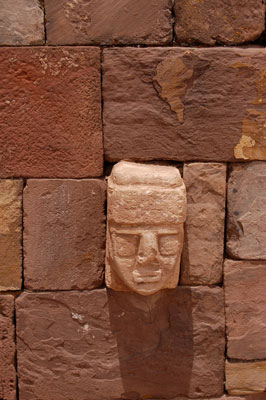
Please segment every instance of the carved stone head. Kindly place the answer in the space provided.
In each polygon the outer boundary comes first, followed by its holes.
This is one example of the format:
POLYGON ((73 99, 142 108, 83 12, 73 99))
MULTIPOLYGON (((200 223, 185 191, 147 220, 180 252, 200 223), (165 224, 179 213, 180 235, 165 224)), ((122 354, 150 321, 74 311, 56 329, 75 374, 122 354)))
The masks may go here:
POLYGON ((106 285, 116 291, 132 291, 142 295, 150 295, 162 289, 175 288, 179 280, 180 260, 183 244, 183 225, 186 215, 186 199, 185 186, 177 168, 169 166, 152 165, 121 161, 115 165, 108 180, 107 252, 106 257, 106 285))

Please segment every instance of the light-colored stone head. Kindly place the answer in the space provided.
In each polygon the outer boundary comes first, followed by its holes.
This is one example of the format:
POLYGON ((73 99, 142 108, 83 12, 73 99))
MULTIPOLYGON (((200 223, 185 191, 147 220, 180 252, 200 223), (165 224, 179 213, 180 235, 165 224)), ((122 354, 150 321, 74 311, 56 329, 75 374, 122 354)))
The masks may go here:
POLYGON ((169 166, 152 165, 121 161, 115 165, 108 180, 108 214, 106 268, 106 285, 116 291, 133 291, 143 295, 150 295, 162 289, 175 288, 179 280, 180 260, 183 244, 183 225, 186 215, 186 197, 185 186, 177 168, 169 166))

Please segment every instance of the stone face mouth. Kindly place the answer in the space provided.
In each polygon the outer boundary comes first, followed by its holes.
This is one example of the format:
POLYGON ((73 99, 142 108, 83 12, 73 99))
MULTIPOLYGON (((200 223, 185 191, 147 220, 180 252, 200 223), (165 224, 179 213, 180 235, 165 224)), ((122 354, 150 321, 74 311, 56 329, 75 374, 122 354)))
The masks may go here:
POLYGON ((138 270, 134 270, 133 273, 133 278, 134 282, 141 284, 142 283, 153 283, 159 281, 161 278, 162 273, 161 269, 152 271, 147 271, 139 272, 138 270))

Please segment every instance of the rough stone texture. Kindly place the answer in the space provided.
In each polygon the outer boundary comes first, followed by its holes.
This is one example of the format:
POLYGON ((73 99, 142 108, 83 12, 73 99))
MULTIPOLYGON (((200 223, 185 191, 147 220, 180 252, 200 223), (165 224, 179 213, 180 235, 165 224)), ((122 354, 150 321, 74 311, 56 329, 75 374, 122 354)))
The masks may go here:
POLYGON ((100 180, 28 180, 24 193, 24 269, 25 287, 29 289, 57 290, 80 289, 89 289, 101 286, 104 274, 105 222, 104 208, 105 204, 105 182, 100 180))
POLYGON ((92 0, 88 1, 78 0, 45 0, 46 13, 47 19, 47 38, 49 44, 151 44, 165 44, 171 42, 172 38, 172 7, 171 0, 151 0, 147 2, 146 0, 92 0))
POLYGON ((177 168, 170 166, 143 164, 122 161, 115 165, 108 180, 108 212, 107 217, 108 221, 106 251, 106 271, 105 278, 107 286, 114 290, 133 291, 142 295, 151 295, 163 289, 176 287, 179 279, 180 261, 183 246, 184 230, 183 226, 186 216, 186 191, 184 183, 177 168))
POLYGON ((266 205, 265 201, 266 191, 266 163, 262 162, 253 162, 253 163, 233 165, 231 171, 228 184, 228 212, 227 235, 227 251, 230 256, 234 258, 260 260, 258 259, 266 260, 266 205))
POLYGON ((21 287, 22 261, 21 240, 22 242, 22 200, 23 182, 20 180, 0 180, 0 291, 15 290, 19 290, 21 287))
POLYGON ((236 261, 226 260, 224 266, 225 297, 226 305, 226 319, 228 342, 228 357, 235 359, 247 360, 262 359, 266 358, 265 338, 266 336, 266 300, 265 296, 266 278, 266 262, 236 261))
POLYGON ((44 44, 44 16, 43 9, 41 6, 41 1, 35 0, 27 1, 29 0, 0 0, 0 8, 1 12, 0 23, 0 45, 29 45, 44 44))
POLYGON ((250 394, 261 393, 265 392, 266 388, 266 361, 258 361, 260 362, 236 363, 226 362, 226 389, 230 395, 245 395, 250 394))
POLYGON ((102 289, 88 292, 34 293, 24 293, 17 300, 18 369, 21 400, 62 400, 67 398, 83 400, 113 400, 117 399, 138 400, 146 398, 173 398, 177 396, 202 397, 219 396, 223 395, 224 361, 224 331, 223 294, 221 288, 188 288, 180 287, 176 290, 162 291, 152 296, 141 296, 131 293, 125 293, 102 289))
POLYGON ((175 8, 176 22, 175 26, 176 42, 183 44, 188 44, 199 43, 207 45, 224 44, 231 45, 235 45, 253 41, 259 37, 263 32, 265 28, 265 4, 264 0, 237 0, 232 2, 231 0, 179 0, 175 2, 175 8))
POLYGON ((9 295, 0 295, 0 400, 16 400, 16 382, 15 359, 15 331, 13 319, 14 317, 14 300, 13 296, 9 295))
POLYGON ((264 49, 254 48, 241 49, 221 48, 113 48, 104 50, 104 66, 103 87, 104 109, 105 154, 108 161, 117 161, 122 159, 143 160, 162 159, 184 161, 198 160, 203 161, 233 161, 237 159, 266 159, 266 129, 264 125, 266 117, 266 90, 265 53, 264 49))
POLYGON ((198 285, 202 284, 209 285, 219 283, 222 278, 222 270, 224 247, 224 229, 225 209, 226 187, 226 167, 224 164, 212 163, 192 163, 184 165, 184 174, 183 176, 187 192, 187 219, 185 225, 185 236, 184 247, 182 257, 181 280, 181 284, 188 285, 198 285))
POLYGON ((77 177, 101 176, 102 171, 101 96, 100 79, 100 51, 96 48, 39 48, 0 48, 0 74, 2 79, 0 109, 0 177, 18 176, 31 177, 77 177))

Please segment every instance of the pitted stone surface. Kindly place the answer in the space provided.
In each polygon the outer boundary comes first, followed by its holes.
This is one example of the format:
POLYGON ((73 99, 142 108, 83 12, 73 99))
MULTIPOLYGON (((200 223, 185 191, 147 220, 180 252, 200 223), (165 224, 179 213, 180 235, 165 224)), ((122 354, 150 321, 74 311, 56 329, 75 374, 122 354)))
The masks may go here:
POLYGON ((178 48, 113 48, 104 50, 103 77, 105 154, 107 161, 130 160, 145 160, 212 161, 234 161, 244 159, 266 159, 266 96, 265 51, 259 48, 178 48))
POLYGON ((47 38, 49 44, 148 44, 165 44, 171 42, 172 38, 172 7, 171 0, 118 0, 92 0, 88 1, 76 0, 45 0, 47 24, 47 38))
POLYGON ((227 252, 233 258, 256 260, 266 260, 266 204, 265 200, 266 194, 266 162, 254 162, 252 163, 233 165, 231 171, 228 184, 228 212, 227 235, 227 252))
POLYGON ((224 360, 224 317, 222 288, 186 288, 180 287, 175 290, 164 291, 152 296, 141 296, 131 293, 125 293, 102 289, 88 292, 32 293, 24 293, 17 300, 18 370, 21 400, 37 399, 46 400, 73 398, 81 400, 88 400, 88 392, 92 400, 138 399, 147 397, 172 399, 177 396, 202 397, 221 396, 223 392, 224 360))
POLYGON ((100 180, 28 180, 24 193, 24 266, 25 288, 39 290, 54 290, 91 289, 102 285, 104 273, 105 221, 104 211, 105 205, 105 182, 100 180))
POLYGON ((266 357, 265 341, 266 333, 266 300, 265 296, 266 278, 266 262, 252 261, 240 261, 226 260, 224 266, 225 297, 226 307, 226 318, 228 342, 228 357, 234 359, 246 360, 265 359, 266 357))
POLYGON ((16 381, 15 358, 15 331, 13 319, 14 317, 14 300, 13 296, 9 295, 0 295, 0 398, 4 400, 16 400, 16 381))
POLYGON ((182 44, 188 44, 199 43, 207 45, 223 44, 230 45, 235 45, 256 40, 263 32, 265 28, 265 2, 260 0, 237 0, 233 2, 230 0, 179 0, 175 2, 175 10, 176 22, 175 26, 176 42, 182 44))
POLYGON ((44 43, 44 38, 45 34, 44 29, 44 14, 43 9, 41 6, 41 1, 37 0, 31 0, 30 2, 27 0, 0 0, 1 19, 0 22, 0 45, 39 45, 44 43))
POLYGON ((21 247, 22 237, 22 202, 23 180, 0 180, 0 291, 15 290, 19 290, 21 287, 22 263, 22 251, 21 247))
POLYGON ((185 225, 185 236, 184 247, 182 257, 181 280, 181 284, 188 285, 199 285, 203 284, 208 285, 219 283, 222 278, 222 270, 224 247, 224 229, 225 209, 226 187, 226 167, 224 164, 212 163, 192 163, 184 165, 184 172, 183 176, 187 192, 187 217, 185 225))
POLYGON ((0 177, 41 177, 76 178, 102 175, 102 156, 101 107, 100 62, 100 50, 96 48, 82 48, 78 47, 56 48, 20 47, 22 48, 0 48, 0 74, 2 78, 0 114, 1 131, 0 136, 0 177))
POLYGON ((178 169, 172 166, 143 164, 122 161, 113 167, 111 175, 108 179, 108 210, 107 217, 108 221, 106 251, 106 285, 114 290, 133 291, 142 295, 150 295, 167 288, 175 288, 179 279, 180 261, 183 244, 184 230, 183 226, 186 216, 186 190, 178 169))
POLYGON ((266 386, 266 361, 253 361, 255 362, 239 363, 226 362, 226 389, 230 395, 240 395, 238 396, 253 394, 261 394, 265 392, 266 386))

